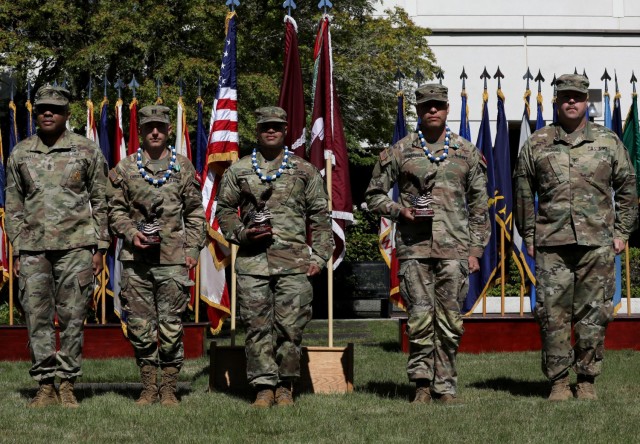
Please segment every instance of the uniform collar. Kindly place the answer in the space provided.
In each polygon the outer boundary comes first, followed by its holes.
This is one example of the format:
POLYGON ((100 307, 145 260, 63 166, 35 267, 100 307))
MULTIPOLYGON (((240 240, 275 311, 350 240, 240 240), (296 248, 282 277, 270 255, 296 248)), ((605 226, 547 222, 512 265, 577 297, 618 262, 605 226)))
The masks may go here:
POLYGON ((71 134, 69 130, 65 130, 65 131, 61 136, 56 142, 55 144, 50 147, 43 143, 40 137, 37 135, 33 138, 33 142, 28 150, 42 153, 47 153, 55 151, 65 150, 69 150, 75 148, 76 144, 71 140, 71 134))
POLYGON ((583 142, 592 142, 595 140, 593 136, 593 123, 587 120, 586 125, 582 129, 575 131, 571 134, 567 134, 565 130, 558 123, 554 124, 555 126, 555 131, 554 142, 563 142, 567 144, 572 146, 576 146, 583 142))

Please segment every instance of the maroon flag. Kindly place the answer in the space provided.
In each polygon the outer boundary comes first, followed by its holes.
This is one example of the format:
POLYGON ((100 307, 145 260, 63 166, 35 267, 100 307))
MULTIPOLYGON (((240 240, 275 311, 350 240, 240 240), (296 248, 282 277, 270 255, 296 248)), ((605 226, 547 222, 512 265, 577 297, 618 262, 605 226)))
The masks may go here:
POLYGON ((138 151, 139 146, 139 139, 138 128, 137 115, 138 111, 137 109, 138 101, 134 96, 129 106, 130 110, 130 119, 129 136, 129 140, 127 154, 132 154, 138 151))
POLYGON ((297 24, 293 18, 288 15, 284 18, 285 24, 285 49, 283 79, 280 94, 278 106, 282 108, 287 112, 288 130, 285 140, 285 145, 299 157, 306 158, 305 147, 305 133, 306 117, 301 68, 298 49, 297 28, 297 24))
POLYGON ((330 24, 329 16, 325 14, 321 20, 315 43, 314 54, 313 108, 312 119, 310 160, 326 177, 325 166, 325 159, 331 159, 332 167, 330 196, 331 194, 334 238, 336 245, 333 255, 334 269, 340 264, 346 253, 345 232, 345 225, 353 221, 348 159, 345 139, 338 98, 333 81, 331 44, 329 28, 330 24))

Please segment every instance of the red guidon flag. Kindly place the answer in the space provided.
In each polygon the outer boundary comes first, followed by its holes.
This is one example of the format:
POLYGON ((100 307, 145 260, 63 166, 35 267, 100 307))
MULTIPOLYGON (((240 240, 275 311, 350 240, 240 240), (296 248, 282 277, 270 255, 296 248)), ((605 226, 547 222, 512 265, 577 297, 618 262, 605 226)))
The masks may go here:
POLYGON ((331 38, 329 30, 330 24, 329 16, 325 14, 320 22, 314 49, 313 111, 312 118, 310 160, 326 177, 325 166, 325 159, 331 159, 332 169, 332 187, 329 191, 332 202, 332 225, 336 247, 333 254, 334 270, 340 264, 346 254, 345 229, 346 224, 353 222, 352 205, 347 151, 338 98, 333 80, 331 38))
POLYGON ((285 51, 283 77, 278 106, 282 108, 287 112, 288 128, 285 144, 296 155, 303 158, 307 157, 305 152, 306 122, 306 117, 301 68, 298 49, 297 28, 297 24, 293 18, 288 15, 284 17, 285 25, 285 51))
POLYGON ((138 100, 134 97, 131 102, 129 106, 130 110, 130 116, 129 139, 127 154, 131 154, 136 153, 140 145, 139 141, 137 112, 138 100))

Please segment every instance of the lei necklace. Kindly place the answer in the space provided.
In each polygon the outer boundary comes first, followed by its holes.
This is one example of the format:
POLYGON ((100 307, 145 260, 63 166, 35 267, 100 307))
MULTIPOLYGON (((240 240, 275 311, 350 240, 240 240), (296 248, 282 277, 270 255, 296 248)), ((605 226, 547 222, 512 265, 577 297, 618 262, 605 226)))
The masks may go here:
POLYGON ((262 181, 270 182, 274 181, 280 177, 284 170, 288 165, 288 161, 290 152, 286 146, 284 148, 284 154, 282 162, 276 173, 272 175, 263 174, 261 169, 258 164, 257 159, 257 150, 258 149, 254 148, 252 153, 251 158, 252 165, 254 170, 258 176, 262 181))
POLYGON ((450 136, 451 132, 447 124, 446 126, 444 144, 444 151, 442 155, 438 156, 433 156, 427 145, 423 135, 420 129, 417 131, 421 146, 427 158, 433 162, 438 163, 446 159, 448 156, 450 140, 450 136))
POLYGON ((175 169, 176 156, 176 151, 175 147, 170 147, 171 151, 171 155, 168 169, 160 179, 156 179, 150 176, 146 171, 142 163, 142 148, 140 147, 137 151, 137 155, 136 157, 138 170, 144 179, 151 184, 158 187, 164 185, 172 174, 175 169))

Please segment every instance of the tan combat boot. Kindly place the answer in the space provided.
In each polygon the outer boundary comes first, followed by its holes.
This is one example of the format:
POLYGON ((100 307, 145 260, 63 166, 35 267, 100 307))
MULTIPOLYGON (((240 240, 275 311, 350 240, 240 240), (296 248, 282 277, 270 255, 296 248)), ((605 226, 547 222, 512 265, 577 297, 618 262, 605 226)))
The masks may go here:
POLYGON ((41 381, 39 387, 38 391, 34 397, 27 406, 34 408, 44 407, 57 404, 60 402, 52 379, 46 379, 48 380, 41 381))
POLYGON ((180 403, 176 396, 177 390, 178 375, 180 370, 176 367, 166 367, 162 369, 162 378, 159 392, 161 405, 166 406, 176 406, 180 403))
POLYGON ((60 384, 59 389, 59 394, 62 406, 69 408, 76 408, 80 407, 74 394, 74 386, 75 378, 72 379, 63 379, 60 384))
POLYGON ((572 393, 570 389, 569 382, 569 376, 568 374, 554 381, 551 390, 550 394, 548 398, 549 401, 565 401, 572 397, 572 393))
POLYGON ((411 404, 423 404, 430 403, 432 399, 431 390, 430 392, 429 382, 425 380, 417 380, 416 383, 416 387, 415 396, 411 404))
POLYGON ((274 388, 270 386, 259 386, 258 389, 255 400, 251 405, 258 408, 268 408, 274 405, 275 400, 274 397, 274 388))
POLYGON ((281 406, 290 406, 294 405, 294 403, 291 386, 291 382, 281 382, 277 387, 275 393, 275 401, 276 405, 281 406))
POLYGON ((158 401, 157 369, 157 367, 152 365, 145 365, 140 368, 141 378, 143 388, 139 398, 134 402, 138 405, 150 405, 158 401))
POLYGON ((440 395, 436 398, 439 403, 444 404, 462 404, 462 401, 454 395, 452 394, 443 394, 441 395, 440 395))
POLYGON ((595 389, 595 377, 593 376, 579 374, 576 387, 576 398, 580 400, 598 400, 597 395, 595 389))

